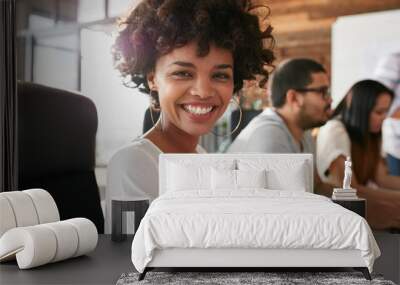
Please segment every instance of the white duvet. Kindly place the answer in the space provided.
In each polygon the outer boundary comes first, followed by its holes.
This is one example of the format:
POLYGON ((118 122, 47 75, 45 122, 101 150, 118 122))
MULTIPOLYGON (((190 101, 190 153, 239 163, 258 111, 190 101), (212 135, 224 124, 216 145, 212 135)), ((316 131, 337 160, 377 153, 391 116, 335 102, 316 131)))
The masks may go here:
POLYGON ((239 191, 212 193, 193 191, 184 191, 167 193, 154 200, 139 227, 133 241, 132 248, 132 261, 136 269, 141 273, 152 258, 155 249, 175 248, 248 248, 299 249, 359 249, 371 273, 374 261, 380 255, 380 251, 365 219, 354 213, 341 207, 325 197, 305 192, 249 189, 239 191))

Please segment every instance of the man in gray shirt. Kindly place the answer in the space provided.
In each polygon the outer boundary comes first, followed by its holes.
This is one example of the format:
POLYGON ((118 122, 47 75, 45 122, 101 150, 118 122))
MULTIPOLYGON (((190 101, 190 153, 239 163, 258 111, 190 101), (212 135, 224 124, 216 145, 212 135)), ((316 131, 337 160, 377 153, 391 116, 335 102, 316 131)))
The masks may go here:
POLYGON ((274 153, 310 153, 314 154, 315 150, 315 146, 310 131, 305 131, 299 141, 296 140, 290 131, 283 118, 272 108, 267 108, 250 122, 248 126, 242 130, 242 131, 230 146, 228 152, 234 153, 243 152, 274 153))
MULTIPOLYGON (((321 126, 326 123, 333 113, 330 107, 332 101, 329 91, 329 79, 323 66, 313 60, 309 59, 298 58, 286 61, 277 67, 273 74, 271 88, 271 99, 273 107, 265 110, 251 121, 242 131, 228 149, 228 153, 242 152, 277 153, 311 153, 315 155, 315 144, 311 135, 311 129, 321 126)), ((316 188, 316 192, 327 195, 331 194, 332 187, 322 184, 317 174, 315 180, 316 188)))

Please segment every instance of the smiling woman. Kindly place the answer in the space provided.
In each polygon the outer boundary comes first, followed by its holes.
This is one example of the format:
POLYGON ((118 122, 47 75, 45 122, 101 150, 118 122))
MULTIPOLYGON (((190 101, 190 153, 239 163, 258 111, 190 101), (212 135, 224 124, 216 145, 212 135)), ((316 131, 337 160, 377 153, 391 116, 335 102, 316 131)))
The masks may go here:
POLYGON ((147 75, 148 83, 151 90, 157 92, 162 113, 161 120, 145 136, 158 145, 163 152, 193 152, 198 142, 198 137, 210 131, 219 117, 224 113, 232 97, 234 85, 233 80, 233 59, 230 51, 211 44, 208 54, 202 57, 197 56, 197 42, 193 41, 188 44, 160 57, 156 63, 155 69, 147 75))
POLYGON ((262 19, 260 11, 269 11, 268 7, 258 5, 248 0, 208 0, 204 1, 186 0, 142 0, 120 24, 121 29, 114 45, 114 58, 116 67, 125 78, 125 83, 151 96, 152 100, 152 109, 160 109, 161 115, 154 127, 141 137, 118 151, 111 160, 108 167, 108 178, 106 194, 106 230, 110 232, 111 208, 111 200, 152 200, 158 196, 158 157, 160 153, 188 153, 205 152, 198 144, 200 136, 210 132, 217 120, 223 115, 234 93, 242 88, 244 80, 254 79, 259 76, 261 85, 265 85, 268 78, 268 67, 271 67, 274 56, 270 47, 273 46, 272 27, 266 23, 266 15, 262 19))

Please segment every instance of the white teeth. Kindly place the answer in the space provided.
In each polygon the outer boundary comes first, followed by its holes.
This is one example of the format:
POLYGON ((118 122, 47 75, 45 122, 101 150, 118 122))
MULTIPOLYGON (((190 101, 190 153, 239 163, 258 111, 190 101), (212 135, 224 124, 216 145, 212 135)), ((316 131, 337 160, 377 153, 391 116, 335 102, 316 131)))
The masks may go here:
POLYGON ((184 109, 189 112, 193 114, 200 115, 202 115, 211 112, 211 111, 213 108, 212 106, 204 108, 204 107, 188 105, 184 105, 184 109))

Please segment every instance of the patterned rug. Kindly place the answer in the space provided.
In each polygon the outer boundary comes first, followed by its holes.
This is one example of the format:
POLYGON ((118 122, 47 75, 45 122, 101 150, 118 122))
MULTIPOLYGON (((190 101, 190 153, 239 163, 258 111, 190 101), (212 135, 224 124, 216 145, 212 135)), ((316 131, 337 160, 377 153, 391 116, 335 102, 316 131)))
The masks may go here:
POLYGON ((326 284, 330 285, 359 284, 363 284, 396 285, 392 281, 384 280, 382 276, 378 275, 372 275, 373 281, 366 280, 361 272, 148 272, 144 280, 138 281, 139 273, 132 273, 122 274, 116 284, 119 285, 131 285, 138 284, 142 285, 149 284, 170 284, 175 285, 194 284, 233 285, 231 284, 244 285, 249 284, 286 285, 309 284, 326 284))

